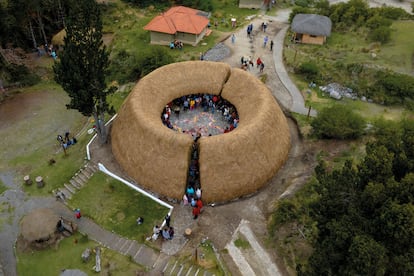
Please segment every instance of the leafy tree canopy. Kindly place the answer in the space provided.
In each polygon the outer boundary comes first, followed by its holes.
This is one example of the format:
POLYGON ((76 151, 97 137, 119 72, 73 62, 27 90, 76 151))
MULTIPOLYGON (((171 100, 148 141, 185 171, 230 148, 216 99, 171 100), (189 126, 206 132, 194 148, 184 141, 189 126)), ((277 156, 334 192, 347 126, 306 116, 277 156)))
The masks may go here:
POLYGON ((314 250, 307 262, 298 265, 297 270, 299 275, 410 275, 414 273, 414 201, 414 168, 412 159, 402 159, 398 156, 412 156, 414 136, 414 121, 407 120, 397 124, 386 124, 382 122, 376 125, 376 134, 372 141, 368 143, 365 157, 357 164, 348 160, 341 169, 329 170, 322 160, 315 169, 315 180, 307 188, 308 194, 297 194, 303 198, 286 199, 284 203, 279 203, 280 208, 275 212, 273 218, 278 219, 278 223, 286 223, 292 221, 299 223, 305 223, 303 232, 308 235, 313 244, 314 250), (318 229, 313 232, 307 232, 306 228, 316 224, 318 229), (314 198, 310 202, 307 198, 314 198))
POLYGON ((109 108, 106 99, 107 95, 113 92, 113 88, 107 89, 105 78, 109 64, 108 53, 102 41, 102 25, 99 8, 94 0, 75 1, 75 0, 67 21, 66 35, 64 41, 64 49, 60 56, 60 60, 53 67, 55 75, 55 79, 63 88, 67 92, 71 99, 67 107, 72 109, 76 109, 84 115, 89 116, 93 115, 96 121, 97 130, 103 142, 106 142, 106 133, 104 123, 104 114, 109 108))

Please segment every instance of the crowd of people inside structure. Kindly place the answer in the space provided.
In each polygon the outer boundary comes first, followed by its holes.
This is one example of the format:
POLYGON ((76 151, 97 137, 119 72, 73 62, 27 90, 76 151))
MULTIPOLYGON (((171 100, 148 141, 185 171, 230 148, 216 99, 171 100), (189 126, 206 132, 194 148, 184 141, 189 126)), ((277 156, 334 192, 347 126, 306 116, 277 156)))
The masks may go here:
POLYGON ((188 132, 186 130, 182 130, 177 128, 172 124, 170 119, 173 113, 178 119, 181 112, 191 112, 195 110, 200 109, 204 112, 212 112, 210 113, 220 112, 222 115, 222 119, 226 121, 230 125, 223 130, 223 133, 226 133, 238 127, 239 121, 239 117, 236 108, 229 102, 218 95, 206 94, 191 94, 174 100, 166 105, 163 110, 161 116, 162 121, 165 126, 176 131, 181 131, 184 133, 188 132))

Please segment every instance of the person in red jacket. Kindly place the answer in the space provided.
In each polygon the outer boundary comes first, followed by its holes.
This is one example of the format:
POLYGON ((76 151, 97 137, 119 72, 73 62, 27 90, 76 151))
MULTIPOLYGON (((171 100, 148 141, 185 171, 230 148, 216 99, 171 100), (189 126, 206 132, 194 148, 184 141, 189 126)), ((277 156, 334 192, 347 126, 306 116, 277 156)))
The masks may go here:
POLYGON ((197 219, 199 214, 200 214, 200 208, 199 210, 198 206, 194 206, 196 207, 193 207, 193 212, 192 210, 193 215, 193 219, 197 219))
POLYGON ((202 210, 203 204, 201 200, 202 199, 197 199, 196 204, 196 205, 198 208, 201 214, 202 210))

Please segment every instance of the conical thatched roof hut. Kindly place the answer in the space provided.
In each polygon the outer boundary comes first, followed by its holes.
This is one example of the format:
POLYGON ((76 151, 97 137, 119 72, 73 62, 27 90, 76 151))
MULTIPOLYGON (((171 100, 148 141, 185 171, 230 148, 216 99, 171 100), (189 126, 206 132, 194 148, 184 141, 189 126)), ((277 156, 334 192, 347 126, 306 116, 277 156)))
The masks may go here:
POLYGON ((239 126, 232 132, 222 135, 201 138, 199 159, 201 187, 203 191, 203 199, 207 202, 222 202, 253 193, 263 186, 278 170, 287 158, 290 147, 289 129, 283 113, 265 85, 252 75, 239 69, 231 69, 228 64, 204 61, 191 61, 168 65, 154 71, 139 82, 126 100, 113 123, 112 132, 112 150, 117 160, 129 175, 133 177, 141 186, 168 197, 181 199, 185 189, 189 164, 190 154, 193 139, 187 134, 178 133, 164 126, 160 118, 162 110, 168 102, 185 95, 203 93, 219 95, 228 100, 237 108, 240 120, 239 126))
POLYGON ((22 237, 27 243, 47 241, 55 234, 57 222, 59 221, 59 216, 50 209, 46 208, 41 208, 33 211, 23 218, 21 222, 21 233, 22 237))
POLYGON ((52 45, 59 46, 63 46, 64 44, 64 39, 66 35, 66 31, 67 30, 63 29, 53 36, 51 41, 52 43, 52 45))

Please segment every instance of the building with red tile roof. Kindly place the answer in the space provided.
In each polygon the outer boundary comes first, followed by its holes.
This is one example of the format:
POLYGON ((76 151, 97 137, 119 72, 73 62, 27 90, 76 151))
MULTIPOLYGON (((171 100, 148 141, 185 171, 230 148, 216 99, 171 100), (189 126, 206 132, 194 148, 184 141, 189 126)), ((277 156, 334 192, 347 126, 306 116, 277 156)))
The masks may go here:
POLYGON ((169 45, 173 40, 178 40, 186 44, 196 45, 204 36, 209 34, 209 28, 208 30, 209 23, 208 14, 202 11, 182 6, 177 6, 171 8, 167 11, 157 16, 148 23, 143 29, 147 30, 151 32, 151 44, 169 45))

